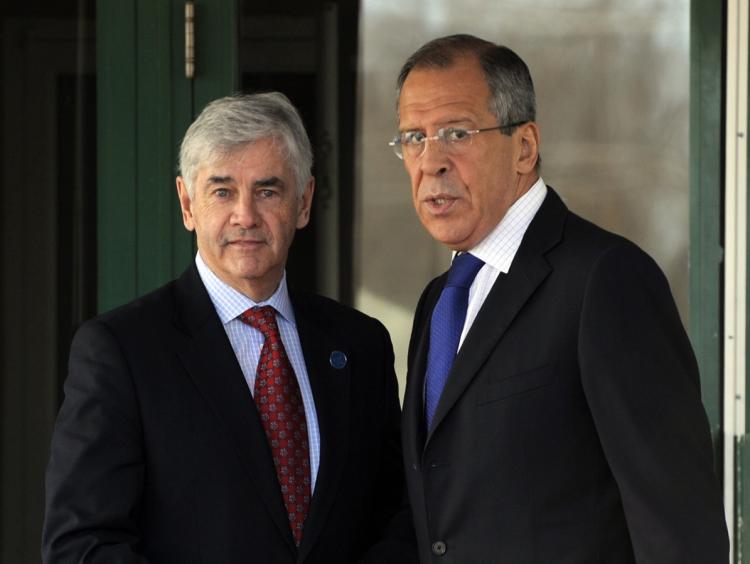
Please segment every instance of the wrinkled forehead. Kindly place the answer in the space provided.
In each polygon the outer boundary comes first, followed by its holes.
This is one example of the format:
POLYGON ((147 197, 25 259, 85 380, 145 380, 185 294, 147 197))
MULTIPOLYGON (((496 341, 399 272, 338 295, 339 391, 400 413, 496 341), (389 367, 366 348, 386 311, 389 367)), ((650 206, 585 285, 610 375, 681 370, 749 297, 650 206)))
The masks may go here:
POLYGON ((244 155, 252 148, 267 150, 269 155, 281 158, 285 158, 288 152, 284 143, 279 137, 263 137, 261 138, 240 142, 232 141, 219 141, 211 145, 206 147, 200 161, 199 167, 213 166, 224 161, 239 159, 244 155))
POLYGON ((410 72, 403 85, 399 98, 398 111, 400 129, 407 129, 425 121, 449 123, 462 120, 477 121, 491 116, 490 92, 483 73, 477 61, 472 59, 463 59, 446 68, 432 67, 417 67, 410 72))
POLYGON ((285 153, 284 146, 273 138, 266 138, 255 141, 221 147, 215 147, 213 151, 207 152, 197 168, 196 176, 204 179, 209 176, 230 177, 234 179, 273 175, 290 179, 294 174, 290 160, 285 153))

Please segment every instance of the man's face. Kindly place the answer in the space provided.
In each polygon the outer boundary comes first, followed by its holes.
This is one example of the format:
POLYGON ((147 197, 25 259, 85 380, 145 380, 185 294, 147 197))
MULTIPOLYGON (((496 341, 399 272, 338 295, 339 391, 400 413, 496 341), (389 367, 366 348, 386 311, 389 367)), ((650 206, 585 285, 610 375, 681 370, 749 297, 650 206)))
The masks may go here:
MULTIPOLYGON (((529 188, 535 179, 536 144, 533 148, 533 163, 529 169, 529 126, 533 137, 539 135, 535 123, 518 127, 512 136, 503 135, 498 129, 474 135, 469 146, 459 154, 444 150, 439 142, 429 141, 421 158, 404 156, 404 164, 411 181, 413 201, 418 217, 432 237, 455 250, 468 250, 484 239, 499 222, 513 203, 529 188)), ((500 125, 490 110, 490 92, 478 61, 473 57, 458 58, 449 68, 415 68, 408 75, 402 88, 399 100, 399 131, 421 131, 433 137, 441 127, 476 129, 500 125)))
POLYGON ((204 261, 219 278, 255 301, 267 299, 276 289, 282 277, 288 252, 296 230, 305 226, 309 220, 313 189, 312 180, 305 188, 303 195, 299 197, 294 174, 286 159, 282 157, 278 145, 271 139, 263 139, 240 147, 219 160, 198 170, 194 184, 194 198, 190 198, 182 178, 178 176, 177 185, 185 228, 196 231, 198 248, 204 261))

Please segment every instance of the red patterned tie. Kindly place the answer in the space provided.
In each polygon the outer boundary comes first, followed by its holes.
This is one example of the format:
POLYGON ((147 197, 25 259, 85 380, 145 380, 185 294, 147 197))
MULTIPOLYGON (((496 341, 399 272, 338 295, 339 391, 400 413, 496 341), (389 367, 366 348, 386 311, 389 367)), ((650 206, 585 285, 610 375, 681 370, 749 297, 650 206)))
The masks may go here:
POLYGON ((299 385, 282 343, 276 321, 276 311, 270 306, 250 308, 240 316, 241 320, 262 332, 265 339, 260 355, 254 388, 254 397, 269 444, 295 542, 299 546, 310 503, 311 487, 308 436, 306 421, 299 385))

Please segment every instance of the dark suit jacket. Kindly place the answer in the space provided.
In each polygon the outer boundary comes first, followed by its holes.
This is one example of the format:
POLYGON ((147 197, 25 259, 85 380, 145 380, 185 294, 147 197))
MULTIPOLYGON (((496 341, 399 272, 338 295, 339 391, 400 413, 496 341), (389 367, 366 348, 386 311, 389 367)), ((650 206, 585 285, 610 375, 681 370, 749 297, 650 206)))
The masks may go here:
MULTIPOLYGON (((43 548, 44 563, 130 563, 187 564, 352 563, 376 543, 402 501, 403 471, 400 446, 400 414, 390 338, 380 322, 322 297, 291 295, 318 416, 321 436, 321 463, 301 546, 294 545, 269 449, 254 403, 228 339, 194 265, 180 279, 131 304, 82 325, 73 342, 64 401, 56 424, 48 473, 43 548), (345 352, 348 362, 343 369, 332 368, 329 357, 336 350, 345 352)), ((372 548, 367 562, 409 562, 409 531, 395 522, 392 529, 406 532, 372 548)))
POLYGON ((422 401, 430 317, 446 276, 431 281, 418 303, 410 346, 403 423, 403 443, 408 488, 422 562, 532 564, 726 564, 728 543, 719 488, 713 472, 709 427, 700 399, 697 365, 666 282, 655 262, 633 244, 570 213, 552 189, 531 224, 508 273, 497 280, 460 349, 435 414, 433 428, 425 438, 422 401))

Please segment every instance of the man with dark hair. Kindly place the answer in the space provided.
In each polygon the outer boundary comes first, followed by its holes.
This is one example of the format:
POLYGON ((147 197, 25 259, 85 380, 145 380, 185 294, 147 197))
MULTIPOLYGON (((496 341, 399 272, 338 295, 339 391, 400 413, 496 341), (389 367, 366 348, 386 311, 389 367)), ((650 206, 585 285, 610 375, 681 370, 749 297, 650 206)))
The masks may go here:
POLYGON ((430 235, 457 253, 449 271, 428 284, 417 305, 410 345, 403 422, 403 444, 408 486, 421 562, 540 564, 720 564, 728 561, 728 545, 720 492, 713 470, 711 440, 701 400, 696 362, 663 274, 653 260, 631 242, 603 230, 572 213, 539 176, 540 131, 535 121, 534 89, 527 65, 511 50, 471 36, 459 35, 432 40, 408 59, 398 78, 399 133, 391 143, 409 175, 416 214, 430 235))
POLYGON ((73 341, 64 401, 56 424, 48 472, 42 560, 46 563, 250 564, 289 563, 413 562, 415 558, 410 518, 392 519, 402 504, 403 473, 399 434, 399 406, 390 339, 380 322, 326 298, 299 294, 287 288, 284 265, 296 230, 308 224, 313 193, 312 149, 298 113, 282 93, 226 97, 210 103, 190 127, 182 142, 177 187, 185 228, 196 232, 198 254, 181 278, 132 303, 83 324, 73 341))

